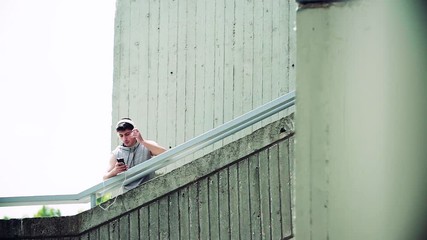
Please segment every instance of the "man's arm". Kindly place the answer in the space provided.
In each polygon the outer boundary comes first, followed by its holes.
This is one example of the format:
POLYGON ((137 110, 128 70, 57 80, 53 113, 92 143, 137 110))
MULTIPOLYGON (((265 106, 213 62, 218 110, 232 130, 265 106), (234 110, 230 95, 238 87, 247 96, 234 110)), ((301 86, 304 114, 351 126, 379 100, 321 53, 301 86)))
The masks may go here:
POLYGON ((113 154, 112 153, 109 162, 109 168, 105 174, 104 173, 103 179, 105 180, 115 176, 120 173, 125 171, 128 169, 127 165, 117 162, 117 160, 113 154))
POLYGON ((160 154, 166 151, 167 150, 163 147, 159 145, 154 141, 150 140, 144 140, 141 142, 139 142, 149 149, 152 155, 155 156, 160 154))
POLYGON ((138 129, 134 128, 136 129, 131 130, 133 135, 139 143, 144 145, 144 146, 148 148, 152 155, 155 156, 160 154, 166 151, 166 149, 158 144, 157 142, 150 140, 143 139, 138 129))

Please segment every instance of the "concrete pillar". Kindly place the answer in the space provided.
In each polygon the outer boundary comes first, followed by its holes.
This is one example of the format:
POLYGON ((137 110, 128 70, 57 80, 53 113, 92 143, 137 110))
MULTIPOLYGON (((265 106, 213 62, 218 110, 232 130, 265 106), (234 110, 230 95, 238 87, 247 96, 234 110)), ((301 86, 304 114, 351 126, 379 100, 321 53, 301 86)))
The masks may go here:
POLYGON ((312 239, 348 240, 355 239, 425 239, 424 229, 426 224, 427 176, 426 168, 427 162, 427 57, 425 4, 418 1, 357 0, 334 3, 320 3, 300 4, 297 14, 297 65, 296 142, 296 214, 295 235, 297 240, 312 239))

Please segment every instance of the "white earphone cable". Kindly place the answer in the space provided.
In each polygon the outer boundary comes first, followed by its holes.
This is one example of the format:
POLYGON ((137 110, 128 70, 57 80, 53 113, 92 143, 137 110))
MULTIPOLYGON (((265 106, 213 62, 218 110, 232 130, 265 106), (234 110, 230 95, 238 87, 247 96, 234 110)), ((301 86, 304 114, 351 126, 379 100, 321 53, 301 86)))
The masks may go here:
MULTIPOLYGON (((113 202, 105 207, 102 206, 102 203, 98 204, 99 207, 105 211, 109 211, 107 210, 114 204, 115 204, 116 201, 119 194, 120 189, 121 190, 123 191, 124 184, 127 178, 127 174, 125 170, 124 175, 125 173, 125 177, 119 189, 118 190, 118 191, 114 198, 113 202)), ((105 180, 103 180, 103 191, 105 191, 105 180)))

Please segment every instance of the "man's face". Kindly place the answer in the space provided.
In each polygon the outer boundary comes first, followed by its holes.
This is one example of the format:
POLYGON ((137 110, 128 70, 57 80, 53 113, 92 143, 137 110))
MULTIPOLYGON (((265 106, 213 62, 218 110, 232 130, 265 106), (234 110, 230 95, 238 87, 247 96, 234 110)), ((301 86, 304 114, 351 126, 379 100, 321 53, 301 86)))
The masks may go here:
POLYGON ((134 145, 136 141, 136 140, 132 135, 132 130, 126 130, 122 131, 117 131, 118 135, 125 146, 130 147, 134 145))

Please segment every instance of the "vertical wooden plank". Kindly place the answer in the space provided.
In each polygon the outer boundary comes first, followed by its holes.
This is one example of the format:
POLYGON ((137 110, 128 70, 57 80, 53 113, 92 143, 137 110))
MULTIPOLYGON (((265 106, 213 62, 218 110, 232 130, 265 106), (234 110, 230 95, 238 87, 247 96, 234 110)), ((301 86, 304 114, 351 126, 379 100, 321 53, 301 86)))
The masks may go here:
POLYGON ((151 224, 150 221, 150 217, 149 206, 144 206, 139 210, 140 234, 140 239, 149 239, 150 235, 150 228, 151 224))
POLYGON ((167 101, 165 106, 166 112, 166 129, 166 145, 170 148, 175 147, 176 143, 176 133, 177 125, 176 127, 177 117, 177 60, 177 53, 178 17, 178 10, 177 1, 173 0, 168 0, 169 4, 168 11, 167 11, 161 13, 168 14, 168 23, 167 32, 168 36, 167 59, 167 63, 166 67, 167 75, 166 94, 165 96, 167 101))
MULTIPOLYGON (((228 0, 224 0, 224 7, 225 5, 224 14, 224 52, 224 110, 223 108, 224 116, 224 122, 228 122, 234 118, 233 114, 234 104, 234 37, 234 27, 235 23, 234 16, 234 12, 235 6, 234 1, 228 0)), ((223 141, 224 145, 230 143, 233 139, 232 137, 228 137, 223 141)))
POLYGON ((289 37, 289 51, 288 49, 290 59, 289 63, 292 70, 290 73, 290 90, 295 90, 295 85, 296 77, 295 79, 296 70, 295 72, 296 56, 296 19, 297 5, 296 1, 289 1, 289 23, 288 27, 289 37))
MULTIPOLYGON (((296 15, 297 3, 294 1, 288 1, 289 7, 289 26, 288 24, 289 39, 288 41, 289 47, 288 51, 289 55, 288 54, 289 61, 288 59, 289 67, 289 90, 291 91, 296 89, 295 85, 296 79, 296 15)), ((295 106, 290 107, 287 112, 294 112, 295 110, 295 106)))
MULTIPOLYGON (((253 104, 253 108, 260 107, 263 103, 263 71, 262 67, 263 61, 262 62, 263 50, 263 12, 264 14, 263 7, 263 1, 254 1, 254 24, 253 29, 254 33, 253 46, 254 55, 253 64, 253 91, 252 95, 253 104)), ((261 122, 253 124, 253 128, 254 130, 258 129, 262 126, 261 122)))
POLYGON ((135 210, 129 213, 129 239, 140 239, 140 222, 139 209, 137 210, 135 210))
POLYGON ((270 196, 269 173, 268 150, 264 150, 259 153, 259 166, 260 178, 259 176, 260 182, 260 199, 261 221, 261 239, 273 239, 271 238, 270 203, 270 196))
POLYGON ((281 206, 282 224, 282 228, 283 232, 282 237, 292 236, 292 227, 291 204, 291 192, 290 173, 289 160, 290 162, 289 151, 289 140, 284 140, 279 143, 279 168, 280 180, 281 206))
POLYGON ((291 191, 290 194, 290 201, 291 207, 290 205, 291 225, 291 229, 292 235, 294 232, 294 217, 293 219, 295 208, 295 195, 296 197, 295 190, 295 142, 295 135, 289 138, 289 158, 290 178, 291 191))
MULTIPOLYGON (((243 91, 242 101, 243 103, 243 114, 248 112, 253 109, 253 72, 254 46, 254 15, 253 11, 254 5, 253 0, 244 0, 243 33, 243 87, 242 85, 243 91)), ((245 135, 252 133, 253 126, 250 126, 241 132, 245 135)))
POLYGON ((169 15, 169 0, 160 1, 160 18, 159 47, 159 68, 158 77, 159 75, 158 83, 159 85, 157 97, 158 107, 158 117, 157 121, 158 123, 157 127, 158 135, 157 141, 162 145, 168 148, 167 129, 167 124, 169 121, 167 118, 167 96, 168 82, 167 84, 168 76, 168 41, 169 35, 168 31, 169 15))
POLYGON ((195 107, 195 116, 196 120, 195 131, 195 137, 204 132, 203 131, 204 123, 204 96, 205 92, 204 88, 205 72, 205 61, 206 35, 205 30, 206 26, 205 19, 205 0, 201 0, 196 2, 196 28, 195 32, 196 38, 196 80, 195 84, 196 84, 195 94, 196 98, 195 107))
MULTIPOLYGON (((180 84, 184 84, 185 91, 183 99, 185 103, 184 110, 182 113, 184 124, 182 129, 184 132, 184 142, 194 137, 195 123, 195 71, 196 65, 195 61, 196 41, 195 28, 196 5, 196 1, 190 0, 185 0, 183 1, 179 1, 179 4, 182 5, 186 2, 185 9, 184 21, 185 27, 185 31, 184 29, 180 31, 182 36, 185 36, 184 48, 185 54, 185 60, 178 63, 183 65, 183 68, 185 81, 180 82, 180 84)), ((183 164, 193 160, 193 154, 190 154, 179 162, 183 164)))
POLYGON ((99 227, 99 238, 98 238, 99 240, 106 239, 110 239, 109 232, 109 224, 104 224, 99 227))
POLYGON ((149 205, 149 238, 150 240, 154 239, 158 240, 160 236, 159 231, 159 203, 157 200, 149 205))
POLYGON ((200 239, 199 228, 199 203, 198 188, 199 182, 195 182, 189 186, 189 221, 190 239, 200 239))
POLYGON ((129 214, 128 216, 127 214, 121 217, 120 216, 119 225, 119 235, 121 239, 129 239, 130 234, 129 223, 129 214))
MULTIPOLYGON (((272 0, 264 0, 263 13, 263 43, 262 66, 262 81, 263 87, 262 85, 263 93, 262 91, 263 100, 263 104, 268 102, 272 100, 272 40, 271 42, 272 36, 272 0)), ((270 117, 262 121, 262 126, 264 126, 270 122, 272 118, 270 117)))
POLYGON ((182 188, 179 192, 179 212, 180 232, 180 239, 184 240, 188 240, 190 239, 189 218, 189 196, 188 187, 184 187, 186 188, 182 188))
POLYGON ((229 166, 229 195, 230 203, 229 207, 230 215, 230 227, 231 239, 235 240, 236 239, 240 239, 239 210, 239 193, 238 195, 239 186, 238 171, 237 164, 236 164, 229 166))
POLYGON ((138 30, 140 38, 139 47, 139 60, 138 58, 139 66, 139 91, 138 93, 139 97, 139 101, 138 105, 132 107, 137 109, 136 117, 138 120, 139 127, 144 135, 142 136, 147 136, 148 130, 152 126, 149 123, 149 112, 148 108, 149 104, 149 61, 150 25, 150 0, 139 1, 140 3, 140 15, 138 21, 138 30))
MULTIPOLYGON (((234 65, 234 98, 233 119, 238 117, 243 114, 243 94, 244 74, 243 69, 244 55, 244 34, 243 30, 244 24, 244 0, 235 0, 235 14, 234 37, 234 57, 233 61, 234 65)), ((237 139, 243 136, 242 131, 235 134, 234 139, 237 139)))
POLYGON ((209 193, 208 184, 208 179, 206 178, 202 178, 204 179, 199 180, 199 187, 198 191, 200 192, 198 193, 199 199, 199 217, 200 239, 208 239, 210 238, 209 213, 209 200, 208 191, 209 193))
POLYGON ((130 0, 123 0, 121 6, 122 15, 121 34, 120 33, 121 39, 120 44, 121 48, 120 53, 120 75, 119 79, 120 83, 119 88, 120 96, 118 109, 120 118, 129 116, 129 104, 130 100, 129 98, 130 70, 129 66, 130 46, 129 40, 130 41, 131 26, 130 21, 131 21, 130 6, 130 0))
MULTIPOLYGON (((215 53, 215 66, 214 73, 215 71, 214 82, 214 120, 213 127, 216 127, 224 123, 223 111, 224 107, 224 55, 225 51, 224 42, 224 4, 224 0, 216 0, 215 3, 216 4, 215 9, 215 47, 214 45, 215 53)), ((222 146, 222 140, 213 145, 215 150, 222 146)))
POLYGON ((111 240, 118 239, 120 238, 119 225, 119 220, 117 219, 110 222, 109 227, 109 236, 111 240))
POLYGON ((187 37, 187 0, 182 1, 177 1, 178 7, 178 25, 177 32, 178 30, 177 39, 177 67, 176 71, 177 85, 177 106, 176 113, 177 111, 176 124, 176 146, 185 142, 186 118, 186 67, 187 63, 186 59, 187 49, 187 45, 186 41, 187 37))
MULTIPOLYGON (((282 57, 286 52, 285 46, 283 45, 281 40, 280 25, 280 16, 283 12, 287 12, 287 9, 280 9, 280 0, 273 0, 272 17, 272 90, 271 88, 272 96, 272 100, 278 97, 283 90, 281 88, 281 83, 285 78, 286 75, 281 75, 282 73, 281 68, 286 69, 287 65, 288 64, 284 65, 285 61, 282 57)), ((280 114, 276 114, 272 116, 272 121, 278 120, 280 114)))
POLYGON ((260 187, 259 164, 258 153, 249 157, 249 180, 250 204, 250 213, 251 239, 261 239, 261 223, 260 219, 261 215, 260 204, 260 187))
MULTIPOLYGON (((185 47, 185 28, 185 14, 186 0, 181 1, 169 0, 169 26, 168 73, 167 106, 168 110, 167 112, 169 121, 167 123, 167 136, 168 141, 167 146, 172 148, 184 142, 185 110, 185 47)), ((182 165, 183 159, 178 162, 172 163, 163 169, 168 172, 182 165)))
POLYGON ((159 46, 160 24, 160 5, 159 0, 150 0, 149 27, 149 41, 148 62, 149 66, 148 73, 148 86, 149 90, 148 97, 149 95, 148 109, 147 116, 149 120, 148 122, 149 126, 148 131, 146 137, 150 139, 154 139, 161 144, 158 139, 157 130, 158 132, 158 121, 157 123, 158 115, 158 103, 157 98, 158 90, 159 74, 158 76, 159 68, 159 46))
MULTIPOLYGON (((289 24, 290 26, 289 17, 289 1, 285 0, 279 0, 279 11, 275 10, 277 11, 279 16, 278 22, 279 40, 280 41, 279 46, 280 51, 279 56, 280 59, 279 76, 278 75, 279 82, 278 82, 280 90, 277 97, 281 96, 289 92, 289 81, 290 83, 289 74, 289 24)), ((282 114, 283 118, 285 116, 282 114)))
MULTIPOLYGON (((126 22, 123 16, 128 14, 123 11, 123 6, 125 3, 125 1, 118 1, 116 7, 115 29, 114 36, 114 56, 113 85, 112 108, 112 120, 116 121, 123 116, 121 103, 122 104, 121 98, 127 93, 121 90, 122 82, 122 73, 124 66, 122 55, 123 48, 121 43, 126 36, 123 32, 127 29, 126 22)), ((114 147, 118 142, 117 137, 113 128, 112 127, 111 136, 112 141, 111 146, 114 147)))
POLYGON ((210 234, 209 239, 220 239, 220 227, 219 210, 219 205, 218 178, 218 173, 216 173, 209 177, 208 176, 209 190, 209 214, 210 230, 210 234))
POLYGON ((230 191, 229 193, 228 174, 228 168, 225 169, 220 171, 219 174, 219 187, 218 185, 219 191, 219 217, 220 235, 220 239, 224 240, 227 239, 231 239, 230 230, 230 215, 229 206, 230 202, 229 199, 230 191))
POLYGON ((196 39, 196 18, 197 10, 196 1, 191 0, 187 0, 186 21, 187 28, 186 29, 186 71, 185 76, 186 80, 185 84, 185 100, 186 104, 185 121, 185 141, 187 141, 195 136, 195 107, 196 101, 195 97, 196 91, 196 50, 197 46, 196 39))
POLYGON ((159 239, 162 240, 168 240, 169 238, 169 199, 167 195, 159 200, 159 239))
MULTIPOLYGON (((204 123, 203 132, 206 132, 214 128, 214 113, 215 91, 214 83, 215 79, 215 30, 216 26, 215 17, 215 1, 205 1, 205 41, 205 73, 204 84, 205 88, 204 99, 205 97, 204 106, 204 123)), ((205 155, 213 150, 213 145, 210 145, 205 148, 205 155)))
POLYGON ((179 198, 179 194, 176 190, 176 192, 170 193, 169 196, 169 239, 179 239, 180 237, 180 232, 179 234, 180 228, 180 221, 179 214, 178 210, 180 209, 179 198))
POLYGON ((120 57, 121 25, 120 5, 118 2, 116 5, 114 25, 114 36, 113 59, 113 75, 112 98, 112 120, 111 133, 110 137, 111 141, 110 147, 112 148, 117 145, 118 141, 115 131, 114 127, 114 123, 118 120, 120 116, 118 111, 119 101, 118 102, 120 92, 119 90, 120 66, 119 68, 120 62, 120 57))
MULTIPOLYGON (((206 37, 205 32, 206 28, 205 7, 205 1, 197 1, 196 4, 196 62, 196 79, 195 86, 196 84, 195 93, 196 100, 195 103, 195 137, 203 133, 204 133, 204 117, 205 87, 204 83, 205 79, 205 59, 206 37)), ((196 158, 202 156, 201 151, 199 151, 193 155, 196 158)))
POLYGON ((279 170, 279 162, 278 145, 276 144, 271 146, 269 150, 269 158, 270 180, 270 196, 271 204, 270 202, 271 212, 271 233, 272 239, 281 239, 282 235, 281 212, 281 202, 279 170))
MULTIPOLYGON (((292 28, 288 27, 291 25, 290 18, 290 1, 284 0, 279 0, 279 5, 280 9, 279 14, 279 24, 280 46, 282 50, 280 54, 281 64, 280 62, 279 77, 279 86, 280 92, 278 93, 278 97, 284 95, 290 91, 290 51, 289 53, 290 47, 290 31, 292 28)), ((289 113, 289 109, 282 111, 278 114, 279 118, 287 116, 289 113)))
POLYGON ((89 240, 89 233, 85 233, 81 235, 79 239, 82 240, 89 240))
POLYGON ((88 235, 89 239, 93 240, 94 239, 99 239, 99 228, 96 228, 94 229, 90 231, 89 231, 88 235))
POLYGON ((140 23, 140 17, 141 1, 130 0, 129 15, 130 15, 129 26, 130 32, 128 41, 123 44, 129 45, 129 55, 127 56, 128 62, 127 64, 129 69, 129 89, 128 87, 129 100, 128 104, 129 106, 128 115, 122 117, 129 117, 136 121, 138 124, 142 119, 137 118, 138 114, 138 109, 140 112, 140 108, 136 108, 135 106, 139 106, 142 104, 142 100, 139 87, 141 79, 140 78, 140 70, 141 68, 139 60, 140 58, 141 37, 139 33, 142 31, 140 23))
POLYGON ((251 218, 249 187, 249 177, 248 172, 249 168, 248 159, 243 159, 238 164, 239 192, 239 205, 240 239, 251 239, 251 228, 250 224, 251 222, 251 218))
MULTIPOLYGON (((280 15, 283 11, 283 9, 280 9, 280 0, 273 0, 272 17, 272 91, 271 89, 272 95, 272 100, 276 98, 280 95, 281 89, 281 82, 286 77, 281 74, 281 68, 283 63, 283 59, 281 58, 282 54, 280 51, 284 52, 285 50, 281 43, 280 32, 280 15)), ((272 121, 278 120, 281 113, 279 113, 272 116, 272 121)))

